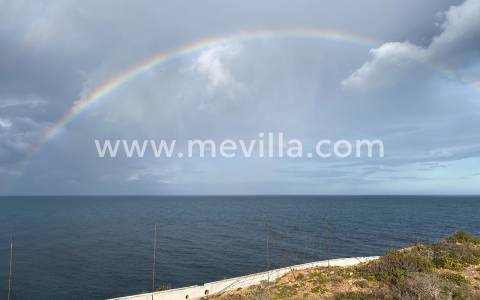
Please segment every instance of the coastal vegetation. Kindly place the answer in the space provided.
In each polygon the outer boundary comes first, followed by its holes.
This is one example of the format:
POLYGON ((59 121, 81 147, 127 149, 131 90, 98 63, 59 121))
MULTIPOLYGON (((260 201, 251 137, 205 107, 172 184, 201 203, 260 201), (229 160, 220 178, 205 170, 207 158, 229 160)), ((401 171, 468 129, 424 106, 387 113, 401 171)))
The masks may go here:
POLYGON ((416 244, 403 249, 389 251, 379 259, 351 267, 319 267, 303 270, 294 270, 273 282, 267 282, 247 288, 210 296, 209 299, 228 300, 238 300, 251 299, 255 300, 304 299, 366 300, 371 299, 465 299, 480 299, 480 239, 465 232, 457 232, 451 236, 432 244, 416 244))

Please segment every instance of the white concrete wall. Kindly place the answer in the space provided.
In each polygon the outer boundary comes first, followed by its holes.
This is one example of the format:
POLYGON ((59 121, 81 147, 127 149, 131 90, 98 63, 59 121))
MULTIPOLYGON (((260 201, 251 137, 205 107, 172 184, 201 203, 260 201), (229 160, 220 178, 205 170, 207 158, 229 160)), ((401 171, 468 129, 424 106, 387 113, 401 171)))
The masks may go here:
POLYGON ((207 283, 200 286, 198 285, 158 292, 141 294, 130 296, 111 299, 112 300, 173 300, 198 299, 206 295, 207 290, 209 295, 221 292, 235 290, 239 288, 244 288, 259 284, 263 281, 273 281, 293 270, 300 270, 315 267, 340 266, 351 266, 359 263, 377 259, 379 256, 374 256, 370 257, 362 257, 335 259, 308 263, 304 264, 287 267, 259 273, 207 283))

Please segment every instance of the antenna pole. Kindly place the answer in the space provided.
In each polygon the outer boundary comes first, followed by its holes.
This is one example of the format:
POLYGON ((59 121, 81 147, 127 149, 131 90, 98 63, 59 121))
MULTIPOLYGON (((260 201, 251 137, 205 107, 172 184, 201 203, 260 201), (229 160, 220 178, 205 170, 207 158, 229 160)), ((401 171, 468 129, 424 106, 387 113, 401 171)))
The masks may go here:
POLYGON ((10 300, 11 290, 12 277, 13 265, 13 235, 10 242, 10 252, 9 269, 8 285, 8 289, 7 300, 10 300))
POLYGON ((156 261, 156 257, 157 239, 157 224, 155 224, 154 229, 154 242, 153 253, 153 257, 152 276, 152 292, 154 292, 155 288, 155 277, 156 261))

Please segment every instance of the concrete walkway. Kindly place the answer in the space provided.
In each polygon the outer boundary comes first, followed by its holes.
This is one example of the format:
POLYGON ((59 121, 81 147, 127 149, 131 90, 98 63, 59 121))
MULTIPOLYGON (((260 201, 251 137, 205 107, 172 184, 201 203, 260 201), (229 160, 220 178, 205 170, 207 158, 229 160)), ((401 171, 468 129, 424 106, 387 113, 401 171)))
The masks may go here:
POLYGON ((205 296, 227 291, 235 290, 239 288, 245 288, 259 284, 263 281, 273 281, 293 270, 301 270, 316 267, 341 266, 350 266, 376 259, 378 259, 378 256, 361 257, 334 259, 314 262, 286 267, 269 271, 242 276, 193 286, 186 287, 151 293, 147 293, 129 296, 117 298, 113 299, 120 300, 170 300, 199 299, 205 296))

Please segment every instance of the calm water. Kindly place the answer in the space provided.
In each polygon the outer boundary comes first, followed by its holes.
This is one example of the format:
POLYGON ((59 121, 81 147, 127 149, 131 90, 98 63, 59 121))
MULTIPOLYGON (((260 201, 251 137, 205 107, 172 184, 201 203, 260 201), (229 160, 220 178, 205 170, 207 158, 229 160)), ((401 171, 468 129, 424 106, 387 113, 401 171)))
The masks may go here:
POLYGON ((401 247, 417 241, 434 241, 460 229, 480 234, 480 197, 399 197, 385 196, 331 197, 269 196, 265 197, 42 197, 0 198, 0 299, 6 295, 8 256, 8 245, 11 233, 15 233, 14 299, 98 299, 133 294, 148 290, 151 285, 153 230, 155 222, 159 227, 156 277, 159 283, 167 283, 177 287, 251 273, 271 268, 326 258, 379 255, 389 248, 401 247), (269 242, 268 252, 270 259, 267 263, 267 237, 269 242))

